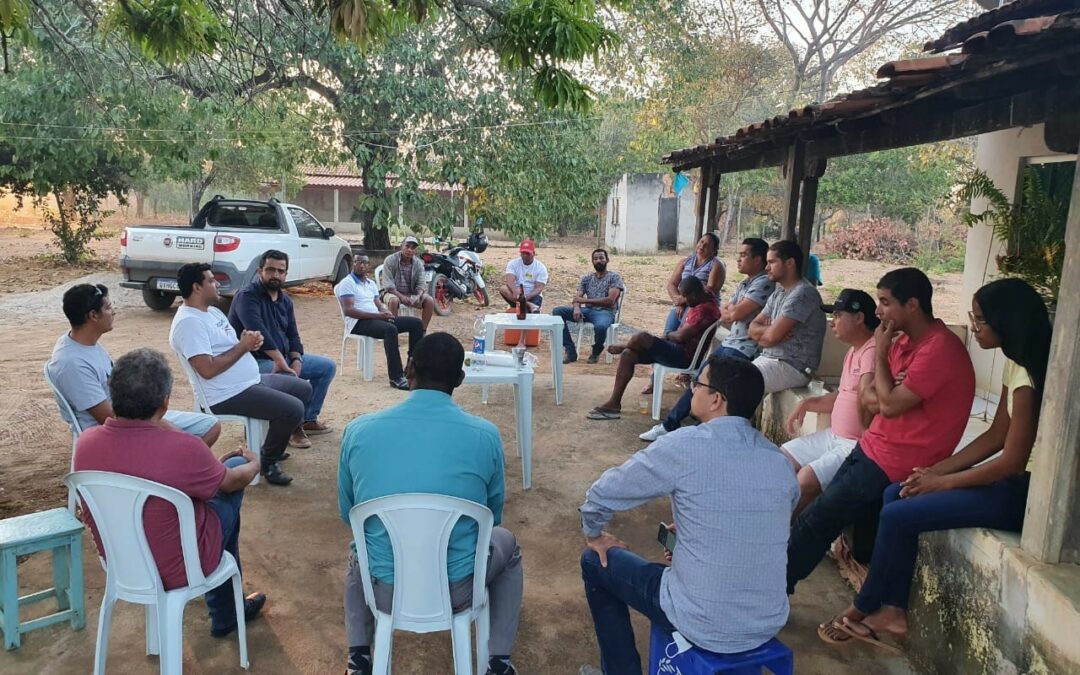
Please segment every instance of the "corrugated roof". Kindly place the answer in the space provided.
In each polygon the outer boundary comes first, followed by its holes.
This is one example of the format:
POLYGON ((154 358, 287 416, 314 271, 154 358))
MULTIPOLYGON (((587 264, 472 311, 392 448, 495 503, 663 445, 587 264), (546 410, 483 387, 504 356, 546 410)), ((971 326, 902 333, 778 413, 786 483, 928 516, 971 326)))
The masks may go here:
POLYGON ((790 143, 790 138, 800 134, 836 129, 836 125, 844 121, 875 114, 934 96, 943 96, 953 84, 981 82, 1008 73, 1010 67, 1036 59, 1073 63, 1080 61, 1080 9, 1058 13, 1063 4, 1080 6, 1080 0, 1018 0, 1012 12, 1003 12, 1008 5, 980 16, 951 29, 946 35, 963 33, 961 26, 986 27, 970 34, 961 44, 962 52, 891 61, 882 65, 876 74, 884 81, 874 86, 840 95, 827 102, 793 109, 788 113, 740 128, 729 136, 717 138, 713 143, 672 152, 663 160, 678 169, 693 168, 712 161, 720 161, 752 152, 751 147, 764 149, 790 143), (1019 16, 1045 7, 1056 12, 1042 16, 1019 16), (990 15, 998 16, 996 23, 983 18, 990 15))
MULTIPOLYGON (((363 181, 358 172, 346 165, 325 166, 313 165, 304 165, 300 168, 303 174, 305 186, 336 188, 349 188, 358 189, 363 187, 363 181)), ((439 191, 450 191, 457 188, 446 183, 440 183, 429 181, 419 181, 419 189, 426 192, 439 191)), ((396 178, 388 176, 388 182, 392 183, 396 178)))

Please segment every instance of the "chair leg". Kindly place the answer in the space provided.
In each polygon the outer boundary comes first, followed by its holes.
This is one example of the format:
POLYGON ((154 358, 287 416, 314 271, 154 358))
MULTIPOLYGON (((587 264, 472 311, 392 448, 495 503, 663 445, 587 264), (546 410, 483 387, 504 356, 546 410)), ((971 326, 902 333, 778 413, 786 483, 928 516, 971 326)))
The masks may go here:
POLYGON ((455 675, 472 675, 471 634, 471 619, 467 611, 454 616, 451 623, 451 633, 455 671, 455 675))
POLYGON ((490 632, 490 616, 489 605, 485 605, 477 617, 475 622, 476 628, 476 652, 477 656, 476 675, 485 675, 490 654, 489 646, 490 632))
POLYGON ((651 410, 653 420, 659 420, 661 408, 662 400, 664 379, 666 370, 664 366, 658 364, 654 364, 653 369, 653 388, 651 410))
POLYGON ((69 546, 70 556, 68 586, 68 596, 73 613, 69 624, 73 630, 81 630, 85 628, 86 621, 85 598, 83 579, 82 536, 81 532, 71 536, 69 546))
POLYGON ((159 667, 161 675, 182 675, 183 665, 183 615, 186 603, 182 595, 177 594, 168 596, 165 602, 158 604, 159 624, 159 633, 161 650, 159 667))
MULTIPOLYGON (((607 330, 606 337, 606 345, 611 345, 616 343, 616 339, 618 324, 611 324, 607 330)), ((605 350, 605 362, 610 365, 613 361, 613 355, 605 350)))
POLYGON ((4 550, 0 568, 0 606, 3 610, 3 628, 5 649, 10 650, 18 648, 21 643, 19 628, 19 608, 16 557, 13 548, 4 550))
POLYGON ((343 337, 341 345, 341 353, 339 361, 341 371, 344 371, 345 365, 344 361, 346 354, 346 346, 348 341, 347 337, 343 337))
POLYGON ((392 648, 392 621, 388 615, 376 620, 375 636, 372 652, 373 661, 372 675, 390 675, 390 663, 392 648))
MULTIPOLYGON (((109 632, 110 631, 112 610, 115 600, 112 596, 112 591, 107 587, 103 598, 99 614, 94 669, 94 675, 105 675, 109 632)), ((149 614, 146 619, 150 620, 149 614)))
POLYGON ((53 548, 51 552, 52 556, 53 587, 58 611, 63 611, 69 609, 71 605, 70 590, 70 540, 63 545, 53 548))
POLYGON ((237 630, 239 645, 239 654, 241 667, 246 670, 249 666, 246 637, 246 623, 244 611, 244 599, 241 575, 239 571, 232 576, 232 584, 234 593, 235 609, 237 621, 237 630))
POLYGON ((362 344, 364 352, 363 377, 365 381, 372 381, 374 376, 374 366, 375 339, 365 337, 362 344))
POLYGON ((160 655, 161 648, 160 641, 160 637, 159 614, 157 605, 145 605, 146 655, 160 655))

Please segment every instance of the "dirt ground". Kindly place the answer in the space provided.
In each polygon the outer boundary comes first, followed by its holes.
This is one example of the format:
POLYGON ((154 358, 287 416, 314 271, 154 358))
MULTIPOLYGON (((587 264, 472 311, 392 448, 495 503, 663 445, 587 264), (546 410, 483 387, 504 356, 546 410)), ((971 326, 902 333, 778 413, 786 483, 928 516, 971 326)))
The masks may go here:
MULTIPOLYGON (((653 424, 647 416, 632 414, 643 377, 632 383, 625 407, 631 413, 616 423, 586 421, 583 413, 609 394, 614 366, 577 363, 567 367, 564 405, 555 406, 547 343, 535 350, 542 362, 534 391, 534 483, 527 493, 521 489, 521 465, 516 456, 512 389, 494 386, 488 406, 481 403, 477 387, 464 386, 454 397, 468 410, 498 423, 507 451, 507 499, 504 524, 518 535, 525 559, 525 602, 514 660, 522 673, 576 673, 579 665, 599 661, 577 565, 582 543, 576 510, 588 485, 604 470, 621 462, 643 445, 635 436, 653 424)), ((115 330, 102 340, 114 358, 135 347, 151 346, 173 357, 166 340, 172 313, 147 310, 137 293, 118 288, 117 238, 95 244, 101 262, 67 267, 50 256, 41 229, 0 229, 0 342, 10 347, 0 352, 0 518, 63 505, 65 496, 60 480, 70 461, 70 437, 40 374, 57 337, 66 330, 59 298, 71 282, 85 277, 108 284, 119 312, 115 330)), ((268 592, 269 601, 262 617, 248 627, 252 673, 341 673, 345 654, 341 593, 349 531, 337 516, 335 476, 340 432, 315 438, 311 450, 294 451, 287 468, 296 479, 288 489, 261 485, 246 491, 241 550, 247 588, 268 592)), ((791 620, 780 636, 794 650, 799 673, 912 673, 905 659, 885 656, 860 645, 834 649, 818 641, 813 628, 850 601, 850 593, 828 561, 793 596, 791 620)), ((90 671, 104 575, 85 538, 87 629, 76 633, 63 624, 26 634, 20 650, 0 654, 0 671, 7 673, 84 673, 90 671)), ((678 257, 665 254, 645 257, 614 257, 611 267, 625 276, 631 295, 622 320, 633 327, 658 329, 668 308, 662 286, 678 257)), ((322 417, 339 432, 352 417, 396 404, 405 394, 387 387, 384 361, 378 357, 375 380, 365 383, 351 364, 338 371, 322 417)), ((339 357, 341 326, 329 287, 316 284, 295 292, 298 320, 307 351, 339 357)), ((185 614, 185 667, 189 673, 229 672, 237 667, 236 641, 210 638, 203 604, 195 601, 185 614)), ((157 659, 143 655, 143 611, 121 602, 114 613, 109 652, 109 672, 156 673, 157 659)), ((538 254, 552 272, 544 309, 566 303, 587 266, 592 240, 581 238, 542 245, 538 254)), ((396 634, 394 663, 399 673, 447 673, 452 669, 448 635, 396 634)), ((642 554, 659 559, 660 551, 653 539, 657 521, 670 519, 669 506, 662 500, 616 517, 612 530, 642 554)), ((849 284, 871 289, 883 270, 881 265, 839 260, 824 262, 827 290, 849 284)), ((456 304, 450 317, 436 318, 431 327, 468 339, 474 319, 488 309, 456 304)), ((936 280, 938 312, 948 320, 962 317, 959 274, 936 280)), ((22 594, 51 585, 48 559, 38 554, 18 567, 22 594)), ((498 241, 482 257, 500 269, 517 251, 498 241)), ((191 409, 191 388, 179 377, 171 402, 177 409, 191 409)), ((223 451, 241 442, 241 429, 228 427, 214 450, 223 451)), ((638 621, 639 649, 647 652, 647 626, 638 621)), ((431 442, 418 431, 412 438, 403 430, 403 442, 431 442)), ((665 400, 669 406, 679 393, 670 385, 665 400)), ((733 270, 734 255, 723 256, 733 270)))

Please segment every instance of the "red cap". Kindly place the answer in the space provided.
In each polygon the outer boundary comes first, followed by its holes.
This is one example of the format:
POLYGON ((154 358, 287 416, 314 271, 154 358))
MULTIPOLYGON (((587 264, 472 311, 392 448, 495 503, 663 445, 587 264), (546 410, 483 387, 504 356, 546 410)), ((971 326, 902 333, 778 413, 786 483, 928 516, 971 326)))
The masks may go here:
POLYGON ((525 252, 535 254, 535 245, 532 239, 526 239, 521 242, 519 249, 520 252, 525 252))

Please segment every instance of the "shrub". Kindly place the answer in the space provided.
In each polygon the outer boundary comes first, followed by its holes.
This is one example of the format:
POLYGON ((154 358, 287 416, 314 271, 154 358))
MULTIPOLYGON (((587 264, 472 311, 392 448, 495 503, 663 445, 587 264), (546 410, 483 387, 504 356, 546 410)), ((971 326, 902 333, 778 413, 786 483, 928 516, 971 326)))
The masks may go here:
POLYGON ((834 232, 821 241, 818 248, 821 253, 838 256, 843 258, 901 264, 911 262, 918 248, 918 244, 914 233, 908 225, 886 218, 871 217, 834 232))

